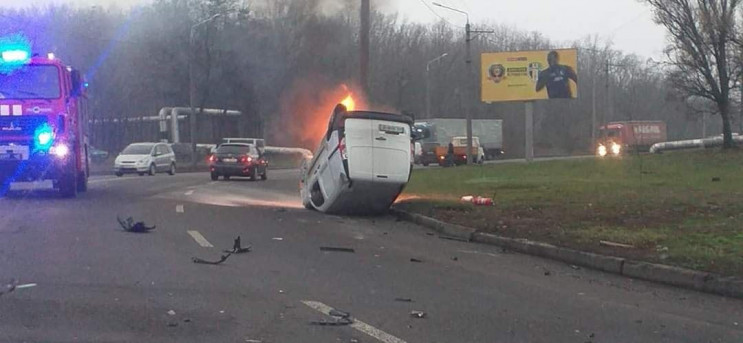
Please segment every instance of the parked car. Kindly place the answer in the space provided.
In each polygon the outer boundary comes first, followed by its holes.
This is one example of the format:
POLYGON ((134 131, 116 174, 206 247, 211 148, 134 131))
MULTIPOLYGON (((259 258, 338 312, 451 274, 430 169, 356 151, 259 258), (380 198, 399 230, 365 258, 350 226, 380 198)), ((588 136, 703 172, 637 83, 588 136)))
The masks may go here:
POLYGON ((92 146, 89 146, 89 150, 88 151, 90 160, 95 163, 101 163, 105 161, 109 157, 109 153, 106 151, 101 150, 96 148, 92 146))
POLYGON ((116 158, 114 164, 114 171, 115 175, 120 177, 126 174, 138 173, 141 177, 146 174, 153 175, 159 172, 166 172, 173 176, 176 172, 176 160, 174 152, 168 144, 164 143, 133 143, 126 147, 116 158))
POLYGON ((261 151, 257 149, 255 145, 242 143, 228 143, 226 144, 221 144, 209 158, 211 179, 216 181, 221 176, 228 181, 232 176, 248 177, 252 180, 256 180, 260 176, 261 180, 267 180, 268 163, 261 151))
POLYGON ((346 111, 345 107, 339 104, 331 117, 326 134, 322 138, 319 147, 311 160, 304 162, 301 170, 300 195, 303 203, 306 208, 328 213, 359 214, 373 214, 385 212, 400 194, 410 178, 413 160, 413 148, 411 132, 412 119, 406 116, 387 113, 364 111, 346 111))

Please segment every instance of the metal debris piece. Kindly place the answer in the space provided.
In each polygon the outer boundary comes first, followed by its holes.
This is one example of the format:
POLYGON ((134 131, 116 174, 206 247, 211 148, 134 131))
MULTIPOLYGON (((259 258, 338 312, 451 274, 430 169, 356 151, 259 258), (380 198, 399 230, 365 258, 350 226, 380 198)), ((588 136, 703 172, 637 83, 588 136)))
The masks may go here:
POLYGON ((220 260, 216 261, 209 261, 205 260, 195 257, 191 258, 194 263, 202 264, 206 264, 217 265, 222 263, 228 259, 231 255, 231 253, 227 253, 229 254, 223 255, 221 256, 220 260))
POLYGON ((232 250, 223 250, 223 252, 233 254, 239 254, 246 253, 251 251, 252 246, 249 246, 245 248, 242 248, 241 243, 241 238, 242 237, 238 236, 237 237, 234 241, 233 248, 232 250))
POLYGON ((178 325, 178 323, 176 322, 170 322, 166 325, 169 327, 177 327, 178 325))
POLYGON ((311 325, 328 326, 344 326, 349 325, 353 323, 349 313, 343 311, 332 309, 334 310, 330 310, 328 314, 336 320, 334 321, 324 321, 326 320, 318 321, 314 321, 310 322, 311 325))
POLYGON ((322 251, 337 252, 342 252, 355 253, 355 250, 351 248, 337 247, 328 247, 322 246, 324 247, 320 247, 321 252, 322 251))
POLYGON ((450 259, 453 261, 458 261, 458 257, 454 256, 450 259))
POLYGON ((415 318, 425 318, 427 314, 426 313, 422 311, 418 311, 414 310, 415 311, 411 311, 410 315, 415 318))
POLYGON ((422 260, 415 258, 410 258, 410 262, 420 263, 424 262, 422 260))
POLYGON ((436 235, 432 232, 426 232, 426 235, 432 236, 436 235))
POLYGON ((571 268, 575 270, 580 270, 581 268, 579 266, 575 265, 570 265, 571 268))
POLYGON ((283 238, 279 237, 275 237, 271 239, 278 241, 283 241, 283 238))
POLYGON ((469 240, 467 239, 453 236, 445 235, 439 235, 438 237, 441 239, 453 240, 456 241, 469 242, 469 240))
POLYGON ((544 274, 546 276, 550 276, 551 274, 551 272, 550 271, 545 269, 544 274))
POLYGON ((128 217, 126 220, 122 220, 117 214, 117 220, 120 225, 124 231, 130 232, 141 233, 146 233, 156 228, 156 226, 149 227, 144 224, 144 222, 137 222, 135 223, 132 217, 128 217))
POLYGON ((402 302, 412 302, 414 301, 410 298, 396 298, 393 300, 397 301, 402 302))
POLYGON ((168 315, 173 316, 177 313, 176 312, 172 310, 169 310, 167 313, 168 315))
POLYGON ((602 246, 612 247, 619 248, 624 248, 629 249, 636 248, 632 245, 624 244, 620 243, 602 240, 598 243, 602 246))
POLYGON ((17 280, 13 279, 11 279, 8 283, 1 288, 0 289, 0 296, 2 296, 4 294, 13 292, 17 287, 17 280))

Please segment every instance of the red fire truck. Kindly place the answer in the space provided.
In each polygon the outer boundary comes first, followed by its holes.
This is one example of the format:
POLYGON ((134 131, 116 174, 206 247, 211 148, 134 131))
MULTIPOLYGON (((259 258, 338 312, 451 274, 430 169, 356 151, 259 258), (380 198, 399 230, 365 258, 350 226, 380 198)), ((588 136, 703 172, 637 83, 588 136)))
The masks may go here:
POLYGON ((51 180, 54 188, 64 197, 73 197, 87 190, 88 164, 87 109, 85 91, 87 85, 80 72, 64 64, 52 54, 40 56, 24 49, 0 47, 0 195, 8 190, 11 183, 44 180, 51 180))

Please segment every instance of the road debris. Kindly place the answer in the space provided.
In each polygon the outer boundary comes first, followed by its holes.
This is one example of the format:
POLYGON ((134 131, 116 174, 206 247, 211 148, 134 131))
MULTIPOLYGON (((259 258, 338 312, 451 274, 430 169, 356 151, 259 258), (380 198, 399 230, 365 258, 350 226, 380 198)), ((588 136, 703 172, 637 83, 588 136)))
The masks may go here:
POLYGON ((241 243, 241 238, 242 237, 238 236, 237 237, 234 241, 232 250, 223 250, 223 252, 233 254, 238 254, 247 253, 251 251, 252 246, 249 246, 245 248, 242 248, 241 243))
POLYGON ((551 275, 551 271, 550 271, 546 269, 544 270, 544 274, 545 276, 549 276, 551 275))
POLYGON ((452 259, 450 260, 454 261, 458 261, 458 257, 454 256, 450 258, 452 259))
POLYGON ((493 198, 484 197, 480 196, 476 196, 468 195, 469 196, 464 196, 459 199, 463 202, 468 202, 478 206, 493 206, 494 204, 493 198))
POLYGON ((332 309, 334 310, 330 310, 328 314, 336 320, 332 321, 327 321, 323 320, 319 321, 314 321, 310 322, 311 325, 328 326, 346 326, 354 323, 351 318, 350 313, 338 310, 332 309))
POLYGON ((320 247, 321 252, 322 251, 335 252, 342 252, 355 253, 355 250, 351 248, 337 247, 328 247, 322 246, 324 247, 320 247))
POLYGON ((426 232, 426 235, 430 236, 434 236, 435 234, 432 232, 426 232))
POLYGON ((410 258, 410 262, 420 263, 424 262, 422 260, 415 258, 410 258))
POLYGON ((194 257, 192 259, 193 262, 199 264, 205 264, 218 265, 226 261, 226 260, 233 254, 229 253, 221 256, 220 260, 216 261, 209 261, 194 257))
POLYGON ((632 245, 624 244, 620 243, 602 240, 598 243, 602 246, 612 247, 619 248, 624 248, 629 249, 636 248, 632 245))
POLYGON ((13 292, 17 287, 17 280, 13 279, 11 279, 8 283, 1 288, 0 289, 0 296, 2 296, 4 294, 13 292))
POLYGON ((172 310, 170 310, 166 313, 171 316, 177 315, 176 314, 176 312, 172 310))
POLYGON ((189 318, 185 318, 183 321, 183 322, 188 323, 192 322, 191 321, 191 319, 189 318))
POLYGON ((719 177, 713 177, 712 180, 712 182, 720 182, 721 180, 721 178, 719 177))
POLYGON ((438 237, 441 239, 451 240, 465 242, 469 242, 469 240, 467 239, 453 236, 445 235, 439 235, 438 237))
POLYGON ((135 223, 132 217, 128 217, 126 220, 122 220, 118 215, 117 220, 120 225, 124 231, 138 233, 146 233, 156 228, 156 226, 149 227, 144 224, 144 222, 137 222, 135 223))
POLYGON ((176 322, 171 322, 166 325, 169 327, 177 327, 178 325, 178 323, 176 322))
POLYGON ((246 339, 245 342, 250 343, 262 343, 262 341, 258 340, 250 339, 246 339))
POLYGON ((575 270, 580 270, 581 268, 579 266, 575 265, 570 265, 571 268, 575 270))
POLYGON ((411 311, 410 316, 411 314, 411 317, 417 318, 421 319, 426 317, 427 315, 425 312, 421 311, 413 310, 415 311, 411 311))
POLYGON ((400 302, 412 302, 414 301, 410 298, 396 298, 393 300, 400 302))
POLYGON ((272 239, 272 240, 281 241, 283 241, 283 238, 279 237, 275 237, 273 238, 272 239))

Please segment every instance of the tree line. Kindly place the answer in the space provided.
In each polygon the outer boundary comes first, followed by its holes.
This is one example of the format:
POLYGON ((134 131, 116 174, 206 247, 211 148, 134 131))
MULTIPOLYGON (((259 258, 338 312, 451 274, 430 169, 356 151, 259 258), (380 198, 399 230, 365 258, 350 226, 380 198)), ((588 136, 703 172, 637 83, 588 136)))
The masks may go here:
MULTIPOLYGON (((198 107, 240 110, 244 114, 237 125, 243 135, 264 135, 271 145, 292 145, 315 149, 316 132, 324 128, 334 100, 351 91, 371 108, 408 113, 418 118, 426 117, 426 62, 445 53, 449 54, 431 67, 432 117, 464 118, 466 108, 472 108, 474 118, 504 119, 504 147, 509 157, 523 154, 524 127, 523 106, 516 103, 484 104, 474 97, 478 81, 468 80, 464 58, 464 29, 442 22, 427 24, 410 22, 397 15, 373 11, 371 31, 371 64, 368 91, 363 93, 357 83, 359 66, 359 5, 346 1, 329 12, 318 0, 237 1, 233 0, 158 0, 148 5, 127 9, 60 5, 0 10, 0 34, 23 33, 32 41, 35 51, 50 51, 84 72, 90 83, 89 95, 92 118, 103 120, 156 116, 161 107, 189 105, 189 63, 193 63, 198 107), (194 28, 195 24, 214 17, 211 21, 194 28)), ((546 49, 572 47, 579 49, 579 99, 536 103, 535 136, 537 154, 583 153, 592 150, 592 117, 594 107, 598 124, 619 120, 666 120, 671 139, 701 137, 701 112, 674 83, 671 68, 616 49, 592 35, 570 42, 555 42, 536 32, 527 32, 497 23, 476 23, 475 27, 495 30, 493 34, 481 35, 473 42, 474 66, 479 65, 479 52, 546 49)), ((157 139, 156 122, 94 126, 91 144, 114 152, 133 140, 157 139)), ((720 131, 720 122, 710 121, 707 134, 720 131)), ((237 129, 226 124, 226 131, 237 129)))

